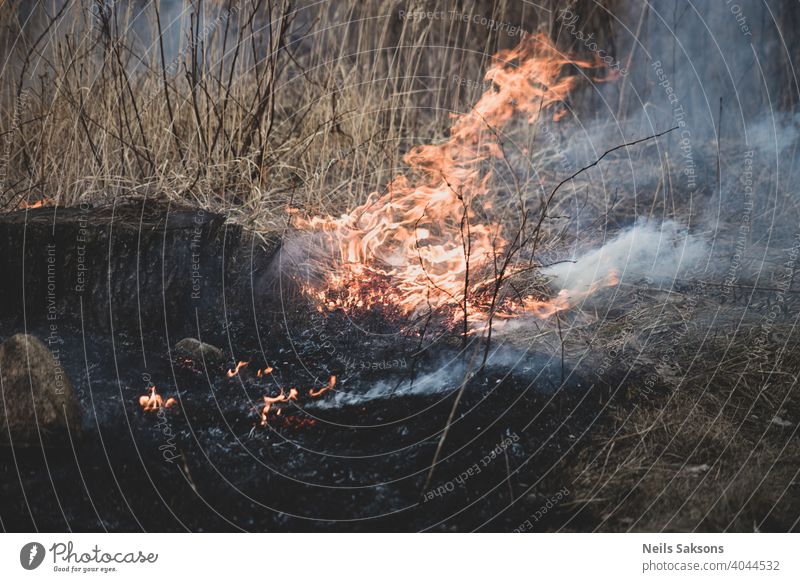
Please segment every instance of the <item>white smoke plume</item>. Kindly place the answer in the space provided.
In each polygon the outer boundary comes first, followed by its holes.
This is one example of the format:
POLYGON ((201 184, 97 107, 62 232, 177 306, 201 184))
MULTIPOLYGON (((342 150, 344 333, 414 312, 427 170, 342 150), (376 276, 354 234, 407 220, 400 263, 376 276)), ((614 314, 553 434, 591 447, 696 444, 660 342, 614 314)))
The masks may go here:
POLYGON ((327 409, 353 405, 359 405, 368 402, 393 397, 424 396, 447 392, 457 389, 463 380, 466 368, 462 362, 444 366, 431 373, 425 374, 415 379, 404 379, 400 382, 396 381, 377 381, 364 391, 350 391, 338 390, 332 397, 314 402, 310 408, 327 409))
MULTIPOLYGON (((348 406, 355 406, 389 398, 410 397, 424 397, 449 393, 459 389, 465 381, 472 378, 480 370, 480 358, 474 359, 471 365, 465 360, 454 354, 443 358, 432 371, 409 377, 399 376, 394 379, 376 381, 363 388, 357 385, 347 388, 337 387, 336 392, 329 397, 314 401, 307 406, 312 409, 332 409, 348 406)), ((527 378, 529 382, 535 382, 535 390, 545 393, 551 393, 559 388, 559 362, 551 356, 499 343, 491 349, 485 365, 497 373, 514 373, 527 378)))
POLYGON ((671 219, 660 223, 653 221, 643 221, 621 232, 605 244, 573 258, 573 262, 565 262, 546 268, 543 272, 551 278, 551 284, 555 288, 579 292, 589 289, 594 283, 601 282, 615 273, 621 281, 630 283, 648 279, 657 284, 668 284, 677 278, 685 278, 688 272, 702 264, 709 254, 708 246, 701 236, 689 234, 684 226, 671 219))

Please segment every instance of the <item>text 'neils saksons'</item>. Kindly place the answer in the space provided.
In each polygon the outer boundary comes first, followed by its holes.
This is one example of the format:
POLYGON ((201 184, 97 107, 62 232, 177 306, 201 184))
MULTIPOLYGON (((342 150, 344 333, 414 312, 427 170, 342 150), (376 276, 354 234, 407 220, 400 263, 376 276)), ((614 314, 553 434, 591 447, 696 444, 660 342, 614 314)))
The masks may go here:
POLYGON ((674 545, 664 543, 657 544, 643 544, 643 553, 676 553, 680 554, 695 553, 716 553, 720 554, 724 553, 724 547, 721 545, 718 546, 712 545, 678 544, 674 545))

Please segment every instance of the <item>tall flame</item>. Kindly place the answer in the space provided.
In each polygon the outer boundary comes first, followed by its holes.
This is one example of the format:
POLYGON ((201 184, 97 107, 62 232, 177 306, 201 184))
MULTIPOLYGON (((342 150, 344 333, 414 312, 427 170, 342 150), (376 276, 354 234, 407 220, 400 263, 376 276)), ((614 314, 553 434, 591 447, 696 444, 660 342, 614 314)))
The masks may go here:
MULTIPOLYGON (((517 47, 497 53, 484 78, 491 86, 468 113, 454 116, 449 138, 442 143, 416 146, 403 157, 412 177, 401 175, 391 181, 385 194, 372 193, 364 204, 339 217, 295 218, 297 227, 321 234, 325 245, 333 251, 334 264, 325 276, 324 284, 310 286, 305 290, 320 303, 320 309, 360 309, 383 305, 409 315, 440 308, 456 313, 467 303, 485 315, 488 294, 499 278, 492 265, 509 245, 499 224, 483 224, 475 208, 490 209, 489 183, 492 171, 482 169, 486 161, 503 156, 496 137, 517 114, 524 115, 528 123, 536 123, 544 112, 563 101, 579 81, 579 75, 566 73, 566 66, 595 67, 592 63, 566 57, 543 35, 526 36, 517 47)), ((528 298, 515 306, 530 309, 535 316, 546 317, 568 306, 569 292, 547 302, 528 298)), ((564 111, 555 111, 554 119, 564 111)))

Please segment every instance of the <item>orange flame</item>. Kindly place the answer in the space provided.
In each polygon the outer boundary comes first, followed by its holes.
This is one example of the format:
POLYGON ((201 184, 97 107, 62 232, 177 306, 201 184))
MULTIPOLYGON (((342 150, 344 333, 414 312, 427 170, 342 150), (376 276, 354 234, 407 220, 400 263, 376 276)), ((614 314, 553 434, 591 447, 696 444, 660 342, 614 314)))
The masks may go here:
MULTIPOLYGON (((413 177, 397 176, 388 186, 386 194, 372 193, 364 204, 339 217, 294 218, 297 227, 321 234, 324 246, 333 254, 335 266, 327 271, 323 285, 308 285, 304 291, 324 309, 354 310, 382 306, 406 315, 441 308, 452 313, 455 321, 466 302, 478 320, 486 318, 491 290, 500 278, 492 267, 508 246, 500 225, 480 222, 477 208, 490 208, 489 185, 492 173, 481 169, 483 161, 503 157, 496 136, 518 113, 534 124, 548 108, 563 102, 579 81, 579 75, 564 72, 567 66, 591 68, 599 65, 566 57, 543 35, 526 36, 517 47, 497 53, 484 78, 491 86, 468 113, 456 116, 445 143, 416 146, 403 157, 413 177)), ((552 300, 538 301, 528 297, 505 311, 529 310, 536 317, 547 317, 569 305, 571 299, 561 294, 552 300)), ((556 119, 563 115, 563 108, 554 113, 556 119)))
POLYGON ((172 407, 177 403, 176 399, 171 397, 164 401, 161 395, 157 393, 156 385, 149 388, 149 394, 140 396, 139 403, 142 408, 145 412, 157 412, 159 409, 164 408, 168 409, 172 407))
MULTIPOLYGON (((280 404, 292 401, 296 401, 299 393, 296 388, 291 388, 287 396, 281 388, 280 394, 274 397, 264 396, 263 398, 264 404, 260 412, 260 426, 265 427, 269 425, 268 421, 270 412, 276 404, 280 404)), ((308 393, 310 397, 315 398, 320 396, 334 387, 336 383, 336 376, 330 376, 328 384, 318 390, 309 389, 308 393)), ((282 412, 282 408, 276 408, 274 412, 275 416, 281 416, 282 412)), ((304 423, 298 423, 301 425, 304 423)))
MULTIPOLYGON (((268 424, 268 416, 270 411, 274 404, 297 400, 298 391, 294 388, 291 388, 287 397, 282 388, 279 395, 274 397, 263 396, 264 405, 261 411, 260 418, 261 418, 260 423, 262 427, 266 427, 268 424)), ((278 409, 276 414, 280 415, 280 409, 278 409)))
POLYGON ((323 387, 318 390, 310 389, 308 394, 313 398, 319 397, 326 392, 333 389, 336 384, 336 376, 331 376, 327 385, 323 387))
POLYGON ((241 369, 242 368, 247 366, 249 362, 243 361, 239 361, 236 365, 234 369, 230 369, 227 371, 227 375, 230 379, 231 378, 237 375, 241 369))
POLYGON ((579 301, 588 297, 595 293, 599 289, 605 287, 613 286, 619 283, 619 279, 618 274, 613 272, 602 280, 593 282, 588 289, 581 291, 569 291, 565 289, 561 290, 556 297, 550 300, 543 301, 528 297, 523 300, 523 305, 526 312, 531 313, 537 317, 544 319, 549 317, 560 311, 566 310, 579 301))
POLYGON ((20 210, 27 209, 34 209, 52 205, 53 201, 49 198, 46 197, 33 203, 30 203, 26 201, 22 201, 18 207, 20 210))

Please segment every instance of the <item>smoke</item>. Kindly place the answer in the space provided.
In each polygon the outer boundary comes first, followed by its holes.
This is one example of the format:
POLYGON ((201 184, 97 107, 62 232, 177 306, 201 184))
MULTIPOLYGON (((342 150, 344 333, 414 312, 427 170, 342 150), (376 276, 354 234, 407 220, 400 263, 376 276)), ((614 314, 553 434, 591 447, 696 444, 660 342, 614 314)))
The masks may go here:
MULTIPOLYGON (((323 399, 312 402, 307 407, 317 409, 332 409, 348 406, 354 406, 390 398, 422 397, 443 395, 459 389, 465 381, 470 382, 475 381, 479 368, 484 378, 502 376, 513 373, 517 378, 523 378, 540 393, 552 393, 560 387, 561 371, 560 362, 546 354, 518 348, 499 341, 491 349, 484 367, 479 366, 480 360, 473 360, 471 367, 465 358, 465 354, 447 353, 443 351, 437 363, 431 364, 432 371, 385 380, 376 381, 363 391, 358 387, 337 387, 335 393, 323 399)), ((568 362, 567 376, 572 369, 572 364, 568 362)))
POLYGON ((621 280, 630 283, 646 279, 658 284, 669 283, 675 279, 687 276, 688 272, 698 267, 702 260, 709 256, 709 249, 703 237, 690 234, 684 226, 671 219, 660 223, 653 221, 642 221, 618 234, 606 244, 575 257, 571 261, 557 264, 545 269, 544 273, 551 278, 551 284, 556 287, 578 292, 583 291, 613 275, 617 275, 621 280))
POLYGON ((628 32, 618 32, 615 49, 626 58, 635 46, 628 89, 627 115, 644 109, 657 118, 671 113, 679 106, 687 115, 687 124, 694 137, 713 137, 719 132, 721 108, 723 134, 742 136, 750 123, 785 106, 790 93, 797 93, 794 71, 798 48, 793 29, 797 22, 796 3, 784 0, 700 0, 690 3, 666 0, 658 3, 626 2, 616 16, 626 21, 628 32), (639 29, 638 39, 632 34, 639 29))
POLYGON ((437 370, 414 379, 406 379, 390 381, 381 380, 374 383, 365 392, 338 390, 332 397, 314 402, 311 406, 317 408, 324 409, 337 408, 345 406, 359 405, 368 402, 393 397, 425 396, 445 393, 458 388, 463 380, 466 369, 465 364, 458 362, 439 367, 437 370))
POLYGON ((315 288, 325 284, 325 274, 337 267, 337 239, 328 233, 317 233, 298 230, 290 230, 282 237, 280 247, 266 272, 260 276, 257 282, 259 288, 273 289, 279 285, 284 292, 294 293, 301 287, 310 287, 315 288))

